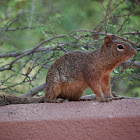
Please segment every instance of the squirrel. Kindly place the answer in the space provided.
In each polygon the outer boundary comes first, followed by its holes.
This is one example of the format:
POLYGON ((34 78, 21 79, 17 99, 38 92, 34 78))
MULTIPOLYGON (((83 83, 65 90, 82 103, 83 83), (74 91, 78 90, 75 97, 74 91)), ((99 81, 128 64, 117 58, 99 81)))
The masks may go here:
POLYGON ((107 35, 104 39, 104 44, 96 50, 92 52, 77 51, 73 51, 65 54, 63 55, 58 59, 52 65, 49 70, 46 77, 45 96, 44 96, 40 98, 23 98, 10 95, 0 95, 0 105, 15 104, 38 103, 48 102, 50 103, 55 102, 58 98, 67 99, 65 100, 75 101, 79 100, 83 93, 86 88, 90 87, 93 92, 96 96, 97 100, 102 102, 109 101, 115 98, 111 93, 110 82, 110 74, 117 65, 126 60, 127 60, 132 57, 136 54, 136 51, 132 46, 125 42, 116 40, 116 36, 114 35, 111 36, 107 35))

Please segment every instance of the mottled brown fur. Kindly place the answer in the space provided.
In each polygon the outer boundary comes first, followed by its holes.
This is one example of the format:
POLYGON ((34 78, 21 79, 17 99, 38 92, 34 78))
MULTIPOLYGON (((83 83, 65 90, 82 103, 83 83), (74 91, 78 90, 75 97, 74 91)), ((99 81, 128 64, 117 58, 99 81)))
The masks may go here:
POLYGON ((52 102, 58 97, 70 100, 79 100, 80 98, 83 94, 84 90, 88 87, 90 87, 94 93, 95 93, 98 100, 101 101, 107 101, 110 99, 108 98, 113 98, 111 94, 110 83, 110 74, 113 69, 120 63, 132 57, 133 57, 136 52, 136 50, 130 46, 130 45, 125 42, 115 40, 111 40, 114 39, 114 36, 110 37, 111 36, 106 36, 103 45, 95 51, 93 52, 83 52, 77 51, 68 53, 60 57, 51 67, 48 72, 46 79, 45 97, 48 102, 52 102), (118 50, 117 46, 119 46, 116 44, 122 44, 124 48, 125 49, 118 50))
MULTIPOLYGON (((76 51, 68 53, 62 56, 58 59, 55 62, 50 68, 49 70, 46 78, 45 97, 39 98, 40 99, 28 98, 22 98, 10 96, 5 97, 5 101, 7 104, 24 103, 45 102, 45 101, 50 102, 54 102, 57 98, 61 98, 75 101, 80 99, 80 98, 83 94, 84 90, 89 87, 91 88, 94 93, 95 93, 98 100, 101 101, 107 101, 111 99, 109 98, 113 98, 111 93, 110 84, 110 74, 113 69, 120 63, 132 57, 133 57, 136 52, 137 51, 128 44, 128 43, 120 41, 115 40, 111 40, 114 39, 114 36, 110 37, 111 36, 106 36, 104 40, 104 44, 94 52, 88 52, 76 51), (119 44, 123 45, 123 49, 118 49, 119 44), (8 97, 8 103, 7 101, 6 97, 7 99, 8 97)), ((3 99, 3 95, 1 96, 0 97, 0 106, 4 98, 3 99)))

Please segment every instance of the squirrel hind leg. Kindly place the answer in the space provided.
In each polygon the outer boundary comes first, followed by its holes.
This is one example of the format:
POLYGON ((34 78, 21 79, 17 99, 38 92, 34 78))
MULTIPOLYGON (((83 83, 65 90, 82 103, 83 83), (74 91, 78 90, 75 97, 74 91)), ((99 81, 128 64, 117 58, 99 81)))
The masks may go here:
POLYGON ((55 84, 50 87, 48 85, 45 89, 45 102, 53 103, 56 102, 57 98, 61 92, 61 88, 60 84, 55 84))

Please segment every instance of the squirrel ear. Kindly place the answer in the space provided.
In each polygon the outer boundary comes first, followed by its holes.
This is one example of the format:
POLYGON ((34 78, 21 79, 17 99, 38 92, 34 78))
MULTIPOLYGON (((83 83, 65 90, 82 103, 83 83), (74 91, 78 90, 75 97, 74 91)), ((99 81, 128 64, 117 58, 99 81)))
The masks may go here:
POLYGON ((112 40, 116 40, 117 39, 115 35, 113 35, 111 36, 112 40))
POLYGON ((113 42, 110 36, 106 36, 104 40, 104 45, 106 45, 110 43, 114 43, 113 42))

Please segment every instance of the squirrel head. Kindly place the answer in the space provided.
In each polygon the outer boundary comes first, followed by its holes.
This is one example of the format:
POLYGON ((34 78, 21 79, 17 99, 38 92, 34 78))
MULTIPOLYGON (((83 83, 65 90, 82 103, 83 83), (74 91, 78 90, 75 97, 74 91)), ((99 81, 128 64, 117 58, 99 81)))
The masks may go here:
POLYGON ((118 41, 116 40, 116 36, 114 35, 110 36, 106 36, 104 39, 104 43, 103 48, 104 53, 111 56, 113 60, 114 59, 115 59, 121 62, 126 60, 132 57, 136 54, 136 50, 129 44, 123 41, 118 41))

